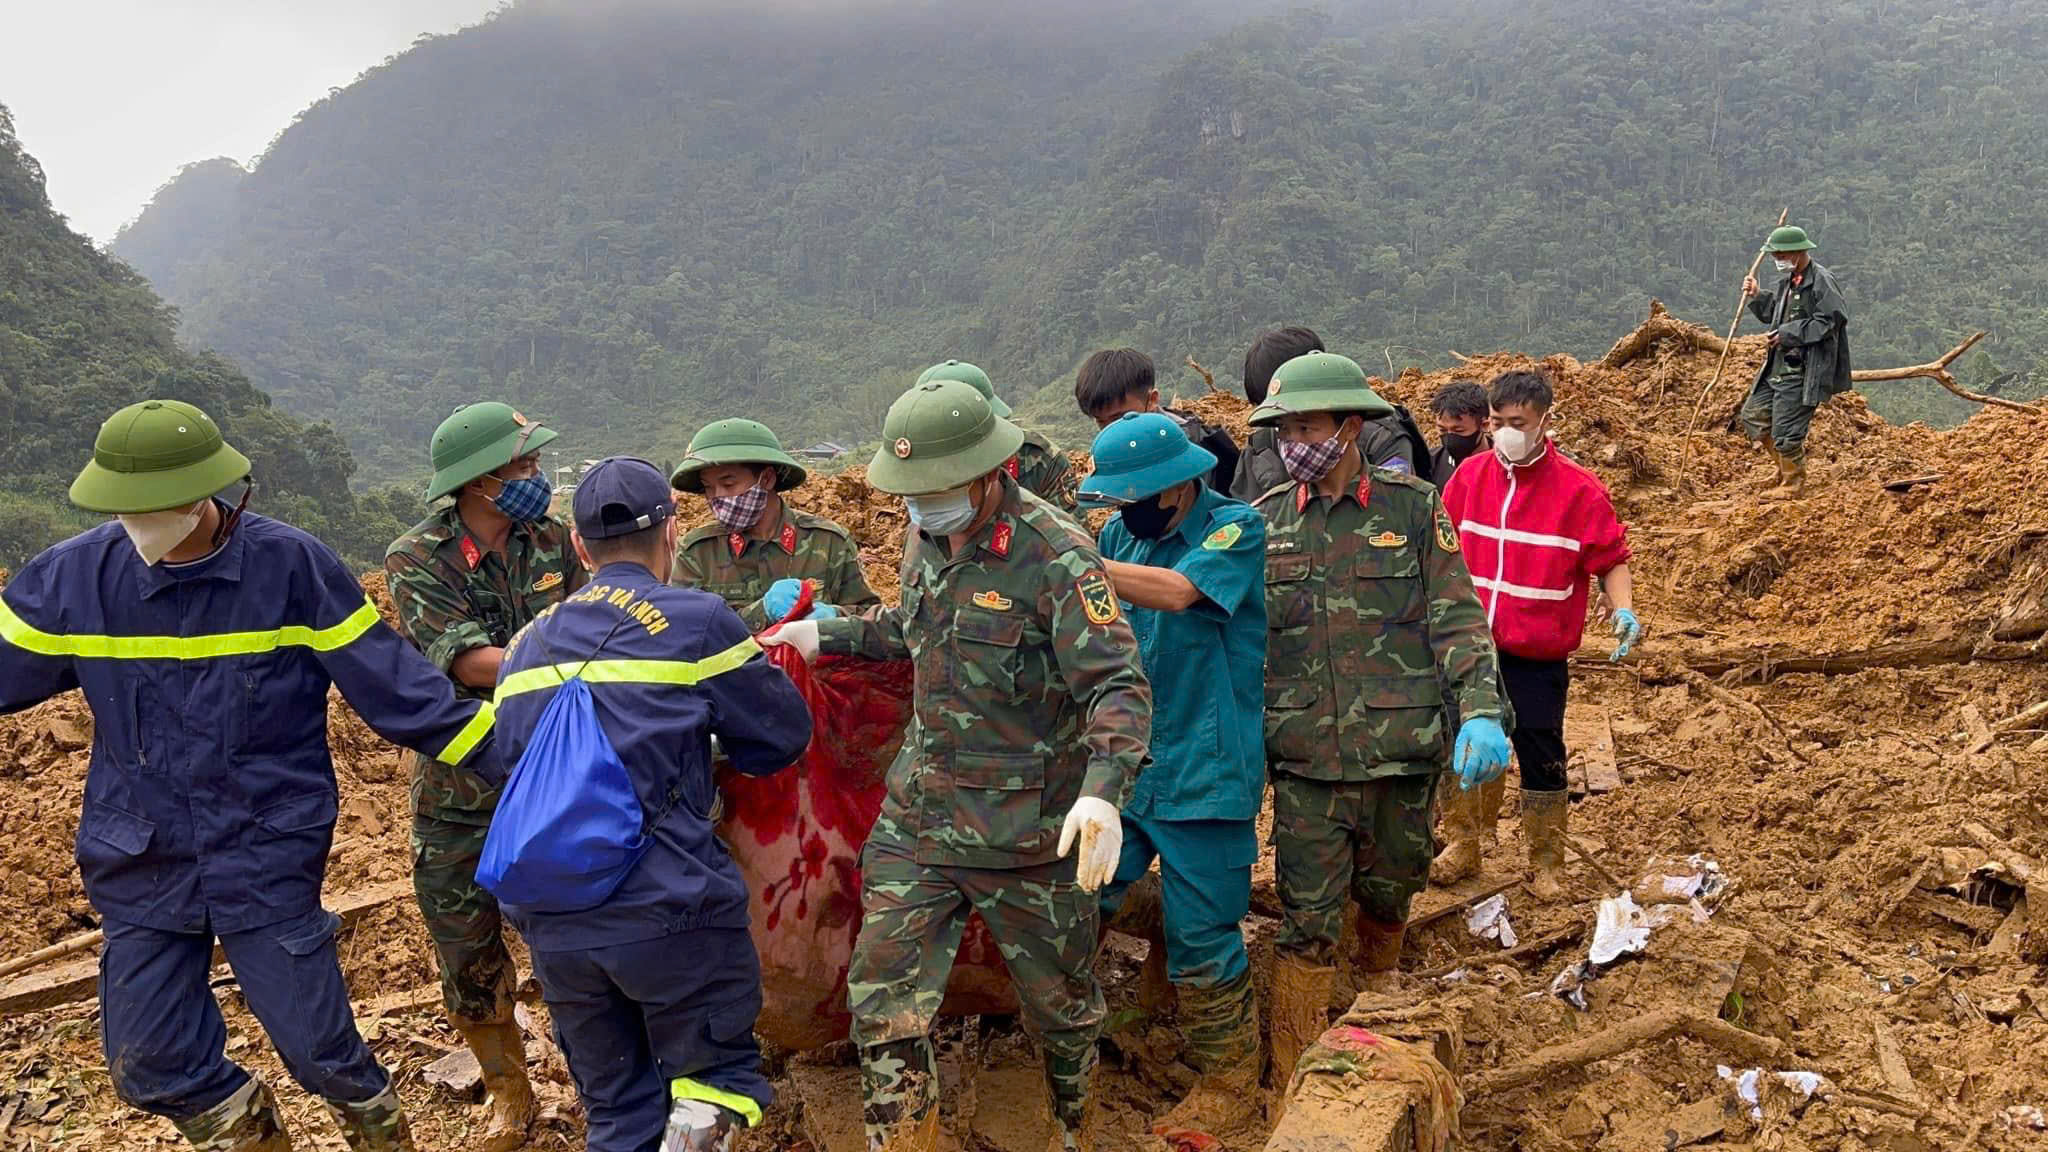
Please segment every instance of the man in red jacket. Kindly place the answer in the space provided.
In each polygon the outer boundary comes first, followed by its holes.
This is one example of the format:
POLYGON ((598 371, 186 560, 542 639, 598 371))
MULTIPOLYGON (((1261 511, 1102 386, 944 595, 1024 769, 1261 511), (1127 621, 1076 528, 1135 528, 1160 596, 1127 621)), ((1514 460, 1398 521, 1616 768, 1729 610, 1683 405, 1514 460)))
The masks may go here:
MULTIPOLYGON (((1493 451, 1462 466, 1442 491, 1445 506, 1458 531, 1477 594, 1486 609, 1514 719, 1512 738, 1522 785, 1522 817, 1533 875, 1529 892, 1540 901, 1556 900, 1563 892, 1561 881, 1568 807, 1564 726, 1570 655, 1582 644, 1591 578, 1601 584, 1618 644, 1612 658, 1624 656, 1642 631, 1632 608, 1626 532, 1600 479, 1548 442, 1553 391, 1547 377, 1535 372, 1508 372, 1493 380, 1489 397, 1494 426, 1493 451)), ((1448 844, 1432 866, 1433 879, 1450 884, 1478 868, 1482 791, 1453 791, 1443 812, 1448 844)))

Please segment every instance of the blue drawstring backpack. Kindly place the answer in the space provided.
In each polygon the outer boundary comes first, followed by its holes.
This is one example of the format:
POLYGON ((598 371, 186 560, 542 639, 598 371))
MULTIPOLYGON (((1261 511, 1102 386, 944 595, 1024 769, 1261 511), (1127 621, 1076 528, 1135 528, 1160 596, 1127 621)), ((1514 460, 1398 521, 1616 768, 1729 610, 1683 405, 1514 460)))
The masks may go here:
POLYGON ((560 913, 587 910, 610 898, 652 843, 646 834, 642 808, 628 772, 600 726, 589 684, 578 675, 566 680, 543 710, 529 742, 510 774, 489 827, 475 879, 502 902, 530 912, 560 913))

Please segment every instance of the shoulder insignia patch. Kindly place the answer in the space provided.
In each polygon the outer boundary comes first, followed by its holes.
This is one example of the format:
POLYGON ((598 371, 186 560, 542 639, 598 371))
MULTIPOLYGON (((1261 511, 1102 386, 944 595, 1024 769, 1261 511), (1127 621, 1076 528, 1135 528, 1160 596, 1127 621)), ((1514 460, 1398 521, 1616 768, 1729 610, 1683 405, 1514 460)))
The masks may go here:
POLYGON ((560 571, 552 571, 543 575, 533 584, 532 589, 535 593, 548 591, 560 586, 565 579, 560 571))
POLYGON ((1108 625, 1117 621, 1121 615, 1118 600, 1105 574, 1099 570, 1086 573, 1076 584, 1087 620, 1098 625, 1108 625))
POLYGON ((460 550, 465 562, 470 570, 475 570, 480 566, 483 557, 479 547, 470 536, 465 535, 460 542, 460 550))
POLYGON ((1461 550, 1460 542, 1457 533, 1446 517, 1438 517, 1435 522, 1436 526, 1437 543, 1443 552, 1455 554, 1461 550))
POLYGON ((1013 601, 993 589, 973 594, 971 600, 977 606, 996 611, 1008 611, 1014 606, 1013 601))
POLYGON ((1392 549, 1404 547, 1408 542, 1408 538, 1404 535, 1398 534, 1391 531, 1383 531, 1369 538, 1368 542, 1373 548, 1392 549))
POLYGON ((1235 523, 1226 523, 1215 530, 1204 539, 1202 547, 1208 550, 1226 550, 1235 544, 1242 536, 1242 527, 1235 523))
POLYGON ((1013 533, 1013 525, 1007 518, 995 525, 989 544, 990 549, 999 557, 1006 558, 1010 552, 1013 533))

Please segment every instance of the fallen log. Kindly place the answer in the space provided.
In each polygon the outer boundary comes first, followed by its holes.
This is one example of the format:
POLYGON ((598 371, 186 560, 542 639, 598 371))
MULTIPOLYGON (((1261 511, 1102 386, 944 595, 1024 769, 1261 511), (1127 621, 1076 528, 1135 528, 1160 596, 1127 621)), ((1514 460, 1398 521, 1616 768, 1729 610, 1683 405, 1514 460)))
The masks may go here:
POLYGON ((1523 1062, 1476 1076, 1466 1087, 1465 1097, 1475 1100, 1510 1091, 1573 1069, 1611 1058, 1641 1046, 1684 1035, 1734 1055, 1747 1064, 1762 1066, 1782 1066, 1790 1053, 1787 1045, 1775 1039, 1752 1033, 1725 1022, 1681 1009, 1665 1009, 1635 1018, 1590 1036, 1541 1049, 1523 1062))
MULTIPOLYGON (((93 999, 97 994, 99 964, 97 958, 88 958, 46 971, 28 973, 0 984, 0 1017, 93 999)), ((388 903, 413 896, 413 884, 408 880, 384 884, 337 897, 329 907, 341 920, 343 929, 352 926, 370 912, 388 903)), ((217 945, 211 963, 220 963, 225 957, 217 945)))
POLYGON ((1953 363, 1988 334, 1980 329, 1937 360, 1922 364, 1890 369, 1858 370, 1851 373, 1851 382, 1860 383, 1926 378, 1934 380, 1946 390, 1959 397, 1973 402, 2038 416, 2044 413, 2039 407, 1962 389, 1949 369, 1953 363))

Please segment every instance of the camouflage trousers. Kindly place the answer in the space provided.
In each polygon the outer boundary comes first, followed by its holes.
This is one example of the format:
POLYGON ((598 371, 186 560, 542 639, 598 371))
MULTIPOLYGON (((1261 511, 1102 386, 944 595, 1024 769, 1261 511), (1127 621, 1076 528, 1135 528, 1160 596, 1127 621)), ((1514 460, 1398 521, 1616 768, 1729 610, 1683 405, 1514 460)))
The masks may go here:
POLYGON ((416 897, 429 933, 434 942, 445 1005, 450 1016, 460 1020, 486 1023, 511 1019, 514 967, 505 942, 501 910, 495 898, 476 883, 475 876, 489 825, 456 822, 415 813, 412 826, 413 878, 416 897))
POLYGON ((1425 887, 1434 850, 1430 815, 1437 774, 1395 776, 1369 781, 1317 781, 1276 773, 1273 777, 1276 878, 1284 919, 1275 946, 1319 965, 1334 965, 1347 896, 1355 898, 1364 914, 1382 922, 1406 921, 1410 899, 1425 887))
POLYGON ((863 860, 863 920, 850 965, 848 989, 853 1039, 862 1051, 864 1110, 870 1148, 877 1148, 897 1123, 917 1118, 937 1103, 936 1067, 928 1031, 939 1008, 970 910, 985 920, 1018 989, 1024 1022, 1042 1049, 1054 1117, 1071 1142, 1081 1127, 1105 1005, 1093 968, 1099 930, 1099 899, 1074 884, 1072 861, 1008 870, 920 865, 900 852, 879 850, 872 840, 863 860))

